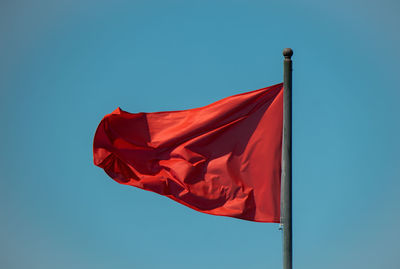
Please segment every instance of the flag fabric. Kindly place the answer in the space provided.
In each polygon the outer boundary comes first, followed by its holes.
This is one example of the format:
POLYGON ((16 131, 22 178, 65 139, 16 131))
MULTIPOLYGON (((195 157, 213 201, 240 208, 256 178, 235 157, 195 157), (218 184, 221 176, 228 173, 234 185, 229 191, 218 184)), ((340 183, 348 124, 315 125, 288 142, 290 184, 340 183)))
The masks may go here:
POLYGON ((281 149, 282 143, 283 97, 283 84, 278 84, 273 86, 232 96, 203 107, 186 110, 149 113, 128 113, 119 108, 104 117, 98 126, 94 139, 94 163, 105 170, 108 175, 119 183, 136 187, 163 195, 200 212, 261 222, 280 222, 281 149))

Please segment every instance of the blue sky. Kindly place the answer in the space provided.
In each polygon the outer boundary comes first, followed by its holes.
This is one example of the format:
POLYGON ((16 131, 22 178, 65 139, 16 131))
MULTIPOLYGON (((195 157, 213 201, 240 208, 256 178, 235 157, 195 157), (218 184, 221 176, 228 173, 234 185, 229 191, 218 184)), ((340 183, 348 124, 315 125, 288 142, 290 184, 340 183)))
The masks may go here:
POLYGON ((5 269, 24 268, 97 268, 281 268, 281 233, 277 224, 264 224, 202 214, 155 194, 115 183, 92 162, 92 143, 95 130, 103 116, 118 107, 131 112, 145 112, 186 109, 205 105, 227 96, 282 82, 282 48, 292 47, 294 51, 293 96, 293 185, 294 268, 399 268, 400 212, 400 158, 399 89, 400 5, 398 1, 318 1, 314 0, 292 1, 76 1, 17 0, 0 2, 0 115, 2 124, 0 166, 2 173, 0 184, 0 267, 5 269))

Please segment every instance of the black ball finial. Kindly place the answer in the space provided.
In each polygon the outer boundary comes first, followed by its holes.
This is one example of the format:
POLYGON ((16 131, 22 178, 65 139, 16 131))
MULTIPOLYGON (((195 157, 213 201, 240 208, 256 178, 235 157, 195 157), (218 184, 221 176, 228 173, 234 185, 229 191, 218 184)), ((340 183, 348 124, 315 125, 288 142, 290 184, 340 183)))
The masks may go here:
POLYGON ((285 48, 283 51, 283 55, 285 58, 289 58, 289 59, 291 58, 293 54, 293 50, 290 48, 285 48))

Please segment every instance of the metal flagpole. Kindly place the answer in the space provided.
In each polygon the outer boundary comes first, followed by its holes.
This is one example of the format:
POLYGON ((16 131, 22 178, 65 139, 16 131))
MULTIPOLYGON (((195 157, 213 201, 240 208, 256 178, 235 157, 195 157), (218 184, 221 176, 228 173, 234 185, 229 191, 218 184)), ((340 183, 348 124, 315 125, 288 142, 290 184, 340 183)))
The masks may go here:
POLYGON ((283 130, 282 153, 282 165, 281 188, 281 221, 283 232, 283 269, 292 269, 292 62, 291 58, 294 52, 290 48, 286 48, 283 50, 284 62, 283 66, 284 72, 284 85, 283 118, 283 130))

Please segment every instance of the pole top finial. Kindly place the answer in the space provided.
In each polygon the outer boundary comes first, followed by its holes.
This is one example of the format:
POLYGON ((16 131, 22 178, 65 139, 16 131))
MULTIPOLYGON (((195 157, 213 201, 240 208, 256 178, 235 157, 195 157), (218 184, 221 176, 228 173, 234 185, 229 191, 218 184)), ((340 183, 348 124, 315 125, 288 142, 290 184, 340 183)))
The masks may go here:
POLYGON ((286 59, 290 59, 291 58, 293 54, 293 50, 290 48, 285 48, 283 51, 283 55, 286 59))

